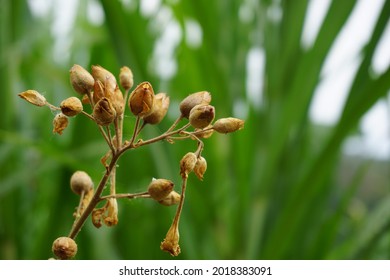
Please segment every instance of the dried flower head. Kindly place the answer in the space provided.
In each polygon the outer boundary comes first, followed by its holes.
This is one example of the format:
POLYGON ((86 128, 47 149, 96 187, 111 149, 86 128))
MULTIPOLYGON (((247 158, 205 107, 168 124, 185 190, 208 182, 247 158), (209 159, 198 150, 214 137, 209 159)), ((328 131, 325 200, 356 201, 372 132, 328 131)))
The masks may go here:
POLYGON ((160 246, 161 250, 168 252, 173 256, 178 256, 181 252, 179 244, 179 235, 178 224, 174 222, 171 226, 167 233, 165 238, 161 244, 160 246))
POLYGON ((230 118, 223 118, 219 119, 214 123, 213 128, 216 131, 220 133, 226 134, 227 133, 231 133, 241 129, 244 127, 244 120, 243 120, 236 118, 228 117, 230 118))
POLYGON ((170 206, 179 204, 181 197, 182 196, 178 193, 174 191, 171 191, 165 198, 157 202, 165 206, 170 206))
POLYGON ((207 168, 207 162, 204 157, 201 156, 198 158, 193 171, 194 171, 195 175, 201 180, 203 180, 204 173, 206 172, 207 168))
POLYGON ((181 178, 186 178, 191 171, 193 171, 197 161, 197 157, 194 152, 189 152, 185 155, 184 155, 180 162, 180 175, 183 177, 181 178))
POLYGON ((93 89, 94 84, 94 80, 91 74, 85 69, 81 66, 76 64, 74 64, 72 68, 70 70, 70 81, 73 88, 76 92, 82 95, 87 94, 89 94, 93 89))
POLYGON ((54 117, 53 122, 53 133, 57 133, 60 135, 62 135, 63 131, 68 125, 69 122, 67 117, 62 113, 59 113, 54 117))
POLYGON ((34 90, 28 90, 18 94, 21 98, 34 105, 37 106, 41 107, 46 105, 46 101, 45 97, 38 92, 34 90))
POLYGON ((154 92, 152 87, 150 83, 148 82, 143 82, 137 86, 135 90, 131 93, 128 103, 129 106, 132 113, 136 116, 144 117, 145 116, 151 113, 154 101, 154 92))
POLYGON ((120 69, 119 80, 120 78, 120 84, 126 91, 132 88, 132 87, 134 83, 133 78, 133 74, 130 68, 126 66, 125 66, 120 69))
POLYGON ((192 108, 190 112, 189 119, 190 122, 193 127, 200 129, 204 128, 211 124, 215 116, 215 109, 213 106, 205 104, 200 104, 202 105, 197 105, 192 108))
POLYGON ((61 102, 60 107, 63 114, 69 117, 70 117, 74 116, 78 114, 83 110, 83 106, 81 100, 76 97, 69 97, 61 102))
POLYGON ((98 125, 105 126, 106 126, 113 122, 116 116, 116 112, 111 102, 108 98, 104 97, 103 97, 95 104, 93 112, 93 116, 98 125))
POLYGON ((82 192, 86 193, 90 190, 93 189, 94 185, 90 176, 84 171, 75 171, 71 177, 70 181, 70 185, 71 189, 75 194, 80 195, 81 195, 82 192))
POLYGON ((151 113, 143 118, 144 122, 150 124, 156 124, 160 123, 165 116, 168 110, 170 101, 169 97, 164 93, 159 93, 155 95, 153 106, 151 113))
POLYGON ((190 113, 191 109, 197 105, 204 104, 209 104, 211 101, 211 95, 209 92, 205 91, 202 91, 191 94, 181 101, 180 105, 179 106, 182 117, 189 118, 190 113))
POLYGON ((52 247, 52 251, 57 258, 64 260, 70 259, 72 258, 76 255, 77 251, 77 246, 76 242, 72 239, 68 237, 58 237, 53 243, 52 247))
POLYGON ((168 196, 172 191, 175 184, 171 181, 166 179, 153 179, 149 185, 148 188, 148 192, 151 197, 155 200, 158 201, 162 200, 168 196))

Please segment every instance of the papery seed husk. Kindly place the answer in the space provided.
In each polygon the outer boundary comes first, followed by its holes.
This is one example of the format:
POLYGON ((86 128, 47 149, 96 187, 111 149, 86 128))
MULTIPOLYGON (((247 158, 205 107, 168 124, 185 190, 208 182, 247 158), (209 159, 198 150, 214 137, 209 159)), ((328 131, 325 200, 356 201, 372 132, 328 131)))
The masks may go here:
POLYGON ((99 100, 99 102, 95 104, 94 108, 93 113, 94 118, 97 123, 98 124, 102 126, 106 126, 112 123, 114 120, 116 116, 116 112, 109 99, 105 97, 104 97, 99 100))
POLYGON ((188 175, 194 168, 196 164, 197 160, 197 156, 193 152, 189 152, 185 155, 184 155, 180 162, 180 173, 183 178, 188 176, 188 175))
POLYGON ((170 206, 179 204, 181 197, 182 196, 178 193, 174 191, 171 191, 165 198, 157 202, 165 206, 170 206))
POLYGON ((201 156, 197 159, 197 160, 196 164, 193 171, 194 171, 195 175, 202 181, 205 173, 207 169, 207 162, 205 158, 201 156))
POLYGON ((226 134, 227 133, 231 133, 241 129, 244 127, 244 120, 243 120, 236 118, 228 117, 230 118, 223 118, 219 119, 214 123, 213 128, 216 131, 220 133, 226 134))
POLYGON ((113 93, 112 92, 111 98, 112 104, 116 112, 117 117, 118 116, 123 114, 122 113, 124 112, 124 98, 122 92, 119 88, 118 85, 113 93))
POLYGON ((68 125, 69 122, 67 117, 62 113, 59 113, 54 117, 53 122, 53 133, 57 133, 60 135, 62 135, 63 131, 68 125))
POLYGON ((82 192, 86 193, 94 187, 94 186, 93 182, 91 178, 85 171, 79 171, 81 170, 74 172, 71 177, 70 182, 71 190, 76 194, 80 196, 82 192))
POLYGON ((120 84, 126 91, 132 88, 134 83, 133 78, 133 74, 130 68, 126 66, 125 66, 120 69, 119 80, 120 78, 120 84))
POLYGON ((195 129, 195 133, 196 137, 200 138, 204 138, 205 139, 211 137, 214 131, 212 128, 211 130, 212 126, 213 125, 210 125, 202 129, 195 129))
POLYGON ((52 247, 52 251, 56 257, 57 256, 60 259, 65 260, 73 258, 76 255, 77 251, 77 246, 76 242, 72 239, 68 237, 58 237, 53 243, 52 247))
POLYGON ((73 88, 76 92, 83 95, 83 94, 87 94, 93 90, 94 83, 94 79, 90 73, 80 65, 74 64, 72 68, 70 70, 70 81, 73 88))
POLYGON ((115 76, 109 71, 106 69, 98 65, 93 65, 92 68, 92 75, 96 82, 96 80, 98 80, 102 83, 104 87, 110 89, 108 90, 114 91, 117 85, 115 76))
POLYGON ((109 198, 108 201, 107 211, 107 215, 104 217, 104 221, 105 225, 110 227, 113 226, 117 225, 118 221, 118 209, 117 200, 114 198, 109 198))
POLYGON ((162 121, 166 114, 168 110, 170 102, 170 98, 164 93, 160 93, 156 94, 154 99, 153 106, 151 113, 143 118, 144 122, 150 124, 154 125, 159 123, 162 121))
POLYGON ((69 117, 75 116, 76 115, 80 113, 83 109, 82 102, 76 97, 69 97, 61 102, 60 107, 63 114, 69 117))
POLYGON ((44 96, 35 90, 28 90, 18 94, 21 98, 34 105, 37 106, 41 107, 46 105, 46 100, 44 96))
POLYGON ((189 118, 189 116, 191 109, 197 105, 204 104, 209 104, 211 101, 211 95, 209 92, 205 91, 202 91, 191 94, 181 101, 180 105, 179 105, 182 117, 189 118))
POLYGON ((204 128, 210 125, 213 120, 215 116, 215 109, 213 106, 206 104, 200 104, 202 105, 197 105, 192 108, 190 112, 189 119, 190 124, 194 127, 200 129, 204 128))
POLYGON ((102 98, 105 96, 105 92, 104 94, 105 89, 103 84, 100 80, 96 80, 94 84, 94 90, 92 98, 95 104, 102 98))
POLYGON ((150 83, 148 82, 141 82, 143 83, 139 84, 136 88, 131 94, 129 98, 128 104, 131 111, 135 116, 143 117, 146 116, 151 113, 154 101, 154 92, 152 87, 150 83))
POLYGON ((171 192, 173 190, 174 184, 172 181, 165 179, 155 179, 149 184, 148 188, 148 192, 151 197, 155 200, 158 201, 162 200, 168 196, 171 192))

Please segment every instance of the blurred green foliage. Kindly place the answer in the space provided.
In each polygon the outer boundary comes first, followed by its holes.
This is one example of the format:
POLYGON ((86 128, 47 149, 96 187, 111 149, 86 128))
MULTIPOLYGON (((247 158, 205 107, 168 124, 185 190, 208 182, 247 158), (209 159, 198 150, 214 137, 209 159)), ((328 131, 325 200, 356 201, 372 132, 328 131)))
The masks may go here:
MULTIPOLYGON (((376 187, 385 190, 368 205, 359 195, 366 173, 374 168, 382 168, 381 174, 388 174, 388 163, 371 164, 364 161, 351 170, 341 152, 341 146, 347 137, 356 130, 362 116, 381 98, 385 97, 390 87, 390 68, 379 75, 372 74, 371 65, 374 51, 389 21, 390 1, 385 1, 369 40, 361 51, 361 59, 339 121, 334 127, 323 128, 312 125, 308 115, 308 109, 319 81, 322 67, 331 47, 352 13, 357 1, 332 1, 313 45, 307 49, 302 48, 300 41, 309 0, 255 1, 163 1, 160 14, 165 22, 174 20, 178 23, 183 38, 177 42, 173 56, 178 70, 168 79, 161 79, 154 54, 155 47, 165 27, 154 17, 141 14, 139 1, 80 1, 69 42, 62 42, 64 57, 55 51, 56 40, 50 27, 57 15, 50 12, 48 17, 33 17, 26 2, 22 0, 1 0, 0 30, 0 102, 2 106, 0 121, 0 259, 46 259, 51 257, 51 244, 55 238, 68 234, 72 223, 72 213, 79 200, 69 190, 69 178, 76 169, 86 170, 97 183, 104 170, 99 160, 107 149, 96 127, 83 116, 72 119, 70 125, 62 136, 52 134, 52 112, 44 108, 36 108, 18 98, 16 93, 35 88, 54 104, 73 94, 69 82, 68 71, 75 62, 87 68, 92 64, 99 64, 118 75, 120 66, 127 65, 133 69, 136 84, 148 79, 157 91, 167 92, 171 98, 171 110, 161 126, 144 129, 143 137, 148 138, 166 129, 178 115, 178 102, 190 93, 206 89, 212 93, 217 118, 231 116, 246 118, 245 129, 232 135, 215 135, 205 141, 204 157, 208 160, 208 169, 203 183, 191 176, 180 229, 182 253, 178 259, 385 259, 390 258, 390 195, 388 191, 388 179, 376 181, 376 187), (261 47, 265 54, 265 64, 262 106, 255 104, 248 97, 246 85, 248 51, 261 47), (202 45, 194 46, 186 42, 188 19, 198 23, 202 31, 202 45), (93 24, 85 17, 90 4, 102 6, 104 14, 104 24, 93 24), (237 12, 244 7, 251 11, 251 17, 241 19, 237 12), (270 17, 271 9, 279 9, 282 16, 280 20, 270 17), (353 172, 342 184, 338 178, 346 170, 353 172)), ((114 228, 94 229, 89 220, 76 240, 79 246, 78 259, 172 259, 158 248, 172 220, 175 209, 163 207, 149 200, 119 201, 119 224, 114 228)), ((180 185, 179 160, 186 152, 196 149, 192 140, 174 144, 158 143, 127 154, 120 160, 117 175, 119 192, 143 191, 152 177, 166 177, 180 185)), ((129 113, 125 122, 129 136, 135 119, 129 113)))

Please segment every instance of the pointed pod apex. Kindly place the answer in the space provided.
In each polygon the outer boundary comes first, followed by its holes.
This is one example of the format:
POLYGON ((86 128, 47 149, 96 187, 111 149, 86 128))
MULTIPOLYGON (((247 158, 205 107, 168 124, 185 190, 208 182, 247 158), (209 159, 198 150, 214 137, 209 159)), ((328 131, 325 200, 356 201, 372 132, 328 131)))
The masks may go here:
POLYGON ((37 106, 41 107, 46 105, 46 100, 44 96, 35 90, 28 90, 18 94, 18 96, 30 103, 36 106, 37 106))
POLYGON ((182 196, 178 193, 174 191, 171 191, 165 198, 157 202, 165 206, 170 206, 179 204, 181 197, 182 196))
POLYGON ((231 133, 241 129, 244 127, 244 120, 243 120, 236 118, 228 117, 230 118, 222 118, 217 120, 213 125, 213 129, 219 133, 225 134, 227 133, 231 133))

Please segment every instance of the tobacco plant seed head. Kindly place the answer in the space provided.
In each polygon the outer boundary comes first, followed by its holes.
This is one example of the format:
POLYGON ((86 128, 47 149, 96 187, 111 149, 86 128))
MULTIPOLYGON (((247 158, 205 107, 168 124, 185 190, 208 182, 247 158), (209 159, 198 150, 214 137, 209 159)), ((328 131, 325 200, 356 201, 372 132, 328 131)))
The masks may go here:
POLYGON ((104 68, 98 65, 94 65, 90 68, 92 68, 92 75, 95 80, 96 81, 100 81, 104 87, 110 90, 110 91, 114 91, 117 85, 115 76, 110 72, 104 68))
POLYGON ((82 95, 87 94, 93 90, 94 82, 94 80, 91 74, 85 69, 81 66, 76 64, 74 64, 72 68, 70 70, 70 81, 73 88, 76 92, 82 95))
POLYGON ((211 95, 209 92, 205 91, 202 91, 191 94, 184 99, 182 101, 179 106, 180 106, 180 110, 182 115, 182 117, 189 118, 190 113, 191 109, 197 105, 204 104, 209 104, 211 101, 211 95))
POLYGON ((81 195, 82 192, 86 193, 90 191, 94 186, 91 178, 86 172, 82 171, 75 171, 71 177, 70 182, 70 186, 73 192, 78 195, 81 195))
POLYGON ((213 128, 216 131, 220 133, 226 134, 227 133, 231 133, 241 129, 244 127, 244 120, 243 120, 236 118, 228 117, 230 118, 223 118, 219 119, 214 123, 213 128))
POLYGON ((73 258, 76 255, 77 251, 77 246, 76 242, 72 239, 68 237, 58 237, 53 243, 52 247, 52 251, 56 257, 57 256, 60 259, 65 260, 73 258))
POLYGON ((159 93, 155 95, 153 106, 151 113, 143 118, 144 122, 150 124, 156 124, 160 123, 165 116, 168 110, 170 101, 169 97, 164 93, 159 93))
POLYGON ((116 112, 109 99, 105 97, 103 97, 95 104, 93 112, 93 115, 97 124, 101 125, 102 126, 106 126, 112 123, 114 120, 116 116, 116 112))
POLYGON ((60 135, 62 135, 63 131, 68 125, 69 122, 67 117, 62 113, 59 113, 54 117, 53 122, 53 133, 57 133, 60 135))
POLYGON ((83 110, 83 106, 81 101, 76 97, 69 97, 61 102, 60 107, 63 114, 69 117, 70 117, 74 116, 78 114, 83 110))
POLYGON ((174 205, 179 204, 181 197, 182 196, 178 193, 174 191, 171 191, 165 198, 157 202, 165 206, 170 206, 174 205))
POLYGON ((201 104, 202 105, 197 105, 192 108, 190 112, 189 119, 190 122, 193 127, 201 129, 207 127, 213 120, 215 116, 215 110, 214 106, 201 104))
POLYGON ((152 87, 150 83, 148 82, 143 82, 137 86, 135 90, 131 93, 128 103, 129 106, 132 113, 136 116, 144 117, 151 113, 154 101, 154 92, 152 87))
POLYGON ((180 175, 183 177, 181 178, 186 178, 191 171, 193 171, 197 161, 197 157, 194 152, 189 152, 185 155, 184 155, 180 162, 180 175))
POLYGON ((37 106, 41 107, 46 105, 46 101, 45 97, 38 92, 34 90, 28 90, 24 92, 18 94, 21 98, 34 105, 37 106))
POLYGON ((203 180, 204 173, 206 172, 207 168, 207 162, 204 157, 200 156, 197 160, 196 164, 194 168, 194 172, 197 177, 201 180, 203 180))
POLYGON ((172 190, 173 190, 174 184, 172 181, 165 179, 155 179, 149 184, 148 188, 148 192, 151 197, 155 200, 158 201, 162 200, 167 197, 172 190))
POLYGON ((119 80, 120 78, 120 84, 126 91, 132 88, 134 83, 133 78, 133 74, 130 68, 126 66, 125 66, 120 69, 119 80))

